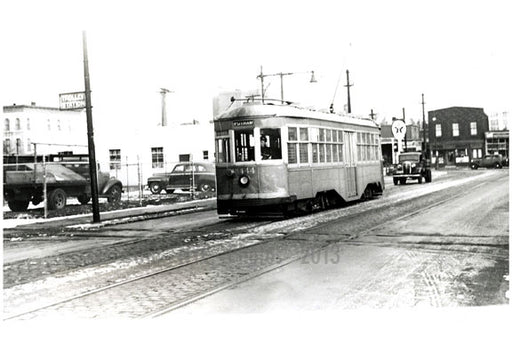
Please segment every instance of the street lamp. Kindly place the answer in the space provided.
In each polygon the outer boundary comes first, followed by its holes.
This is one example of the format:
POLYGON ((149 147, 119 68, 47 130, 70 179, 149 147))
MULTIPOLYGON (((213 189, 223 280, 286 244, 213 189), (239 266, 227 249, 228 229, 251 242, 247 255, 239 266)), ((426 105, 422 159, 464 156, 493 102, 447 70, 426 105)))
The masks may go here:
POLYGON ((285 73, 281 72, 272 74, 268 74, 264 75, 263 73, 262 66, 260 66, 260 75, 256 76, 261 80, 261 95, 262 103, 264 103, 264 77, 276 76, 280 76, 281 90, 281 102, 283 105, 284 101, 283 76, 296 74, 311 73, 310 83, 316 83, 317 81, 314 74, 314 71, 298 72, 291 72, 285 73))

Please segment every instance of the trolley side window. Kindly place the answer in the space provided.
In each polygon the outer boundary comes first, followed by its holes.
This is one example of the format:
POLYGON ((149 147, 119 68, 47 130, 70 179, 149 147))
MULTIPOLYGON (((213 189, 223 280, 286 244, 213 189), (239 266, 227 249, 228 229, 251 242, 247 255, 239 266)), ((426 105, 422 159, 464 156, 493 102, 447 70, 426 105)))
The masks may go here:
POLYGON ((219 138, 217 139, 216 148, 216 159, 217 163, 227 163, 231 162, 230 147, 230 139, 228 138, 219 138))
POLYGON ((236 162, 253 161, 255 160, 254 147, 254 134, 253 130, 240 130, 235 132, 235 142, 236 162))
POLYGON ((280 129, 261 129, 260 138, 260 143, 261 157, 263 160, 268 159, 278 160, 282 158, 281 144, 280 129))

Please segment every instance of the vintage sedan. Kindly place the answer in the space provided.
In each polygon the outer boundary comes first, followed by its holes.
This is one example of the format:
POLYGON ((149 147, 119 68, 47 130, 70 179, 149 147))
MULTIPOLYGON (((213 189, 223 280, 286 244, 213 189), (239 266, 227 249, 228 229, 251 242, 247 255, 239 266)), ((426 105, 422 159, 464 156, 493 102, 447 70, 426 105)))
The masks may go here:
POLYGON ((471 165, 470 165, 472 169, 478 169, 479 167, 492 168, 501 168, 506 165, 508 164, 508 160, 505 160, 502 155, 496 154, 492 154, 494 155, 488 154, 490 155, 486 155, 481 159, 474 159, 471 161, 471 165))
POLYGON ((215 168, 213 164, 204 162, 200 162, 194 163, 190 162, 178 163, 169 175, 167 184, 165 187, 166 193, 172 193, 176 190, 180 190, 189 191, 193 190, 203 192, 214 192, 216 188, 215 168))

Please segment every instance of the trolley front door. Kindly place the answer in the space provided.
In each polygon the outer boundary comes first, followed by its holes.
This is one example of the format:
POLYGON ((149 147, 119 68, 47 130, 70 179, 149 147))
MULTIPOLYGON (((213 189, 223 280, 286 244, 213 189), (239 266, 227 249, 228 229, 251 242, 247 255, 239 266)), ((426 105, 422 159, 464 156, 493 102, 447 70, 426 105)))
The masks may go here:
POLYGON ((357 181, 356 168, 357 156, 356 133, 354 132, 345 131, 344 134, 345 153, 346 173, 346 182, 347 196, 352 197, 357 196, 357 181))

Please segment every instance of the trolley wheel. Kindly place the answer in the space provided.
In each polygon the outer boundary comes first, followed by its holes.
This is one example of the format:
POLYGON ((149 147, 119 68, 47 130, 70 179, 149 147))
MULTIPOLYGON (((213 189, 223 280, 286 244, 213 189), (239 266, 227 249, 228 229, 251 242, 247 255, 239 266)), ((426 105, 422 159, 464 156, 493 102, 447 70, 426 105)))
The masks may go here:
POLYGON ((161 183, 157 182, 151 182, 149 185, 149 186, 151 193, 156 194, 160 194, 163 189, 161 183))
POLYGON ((62 209, 66 206, 67 200, 67 196, 64 190, 57 188, 49 193, 48 198, 48 208, 51 210, 58 210, 62 209))
POLYGON ((28 207, 29 203, 29 201, 27 200, 10 200, 12 201, 8 201, 8 205, 12 212, 13 211, 18 212, 22 211, 26 211, 28 207))
POLYGON ((120 185, 116 184, 112 186, 107 193, 108 195, 108 202, 111 203, 115 204, 120 202, 121 198, 122 190, 120 185))
POLYGON ((418 183, 421 184, 423 180, 421 179, 423 178, 421 175, 418 179, 418 183))
POLYGON ((77 200, 81 203, 79 204, 85 205, 90 201, 91 197, 91 196, 86 194, 82 194, 78 196, 77 195, 77 200))

